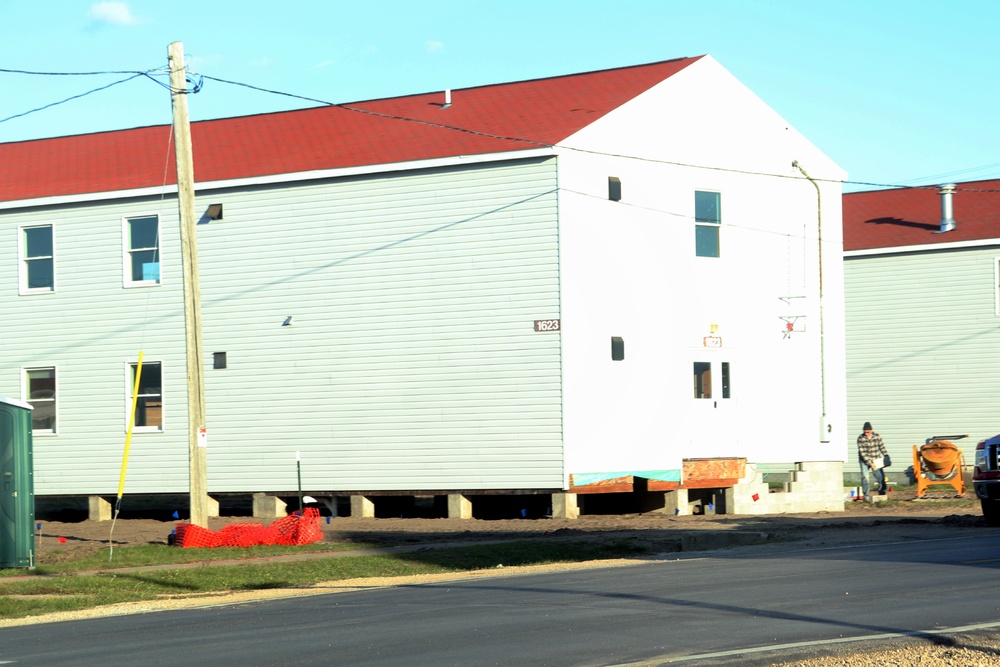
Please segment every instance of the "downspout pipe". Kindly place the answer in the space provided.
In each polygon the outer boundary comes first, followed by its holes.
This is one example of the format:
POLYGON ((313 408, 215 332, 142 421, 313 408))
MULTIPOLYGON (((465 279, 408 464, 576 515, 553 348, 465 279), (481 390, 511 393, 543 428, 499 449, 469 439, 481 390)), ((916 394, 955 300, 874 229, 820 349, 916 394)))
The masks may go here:
POLYGON ((827 419, 826 385, 825 368, 825 342, 823 260, 823 235, 821 190, 818 182, 809 175, 796 159, 791 165, 796 169, 808 180, 812 183, 816 190, 817 198, 818 271, 819 321, 821 400, 821 407, 822 441, 830 441, 830 429, 827 419))

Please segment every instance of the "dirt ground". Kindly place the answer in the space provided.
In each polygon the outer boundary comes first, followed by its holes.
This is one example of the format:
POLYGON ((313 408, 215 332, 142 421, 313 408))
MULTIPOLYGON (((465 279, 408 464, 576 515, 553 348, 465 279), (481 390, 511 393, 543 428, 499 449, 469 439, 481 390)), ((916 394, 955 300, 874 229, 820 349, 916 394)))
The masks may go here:
MULTIPOLYGON (((904 488, 891 492, 888 502, 872 504, 862 501, 845 503, 845 511, 761 516, 733 515, 674 516, 656 513, 604 515, 584 515, 574 520, 546 518, 509 520, 321 517, 325 541, 397 546, 550 537, 572 538, 579 540, 616 538, 655 553, 679 551, 681 535, 704 530, 766 533, 769 542, 795 538, 815 545, 887 540, 919 533, 930 536, 951 535, 987 528, 978 504, 970 492, 962 500, 951 497, 915 500, 912 491, 904 488)), ((166 543, 178 522, 147 519, 120 519, 114 522, 62 522, 38 520, 36 558, 39 565, 59 563, 109 546, 112 540, 116 548, 149 543, 166 543)), ((210 519, 208 528, 217 529, 228 523, 250 522, 271 523, 250 517, 221 517, 210 519)))

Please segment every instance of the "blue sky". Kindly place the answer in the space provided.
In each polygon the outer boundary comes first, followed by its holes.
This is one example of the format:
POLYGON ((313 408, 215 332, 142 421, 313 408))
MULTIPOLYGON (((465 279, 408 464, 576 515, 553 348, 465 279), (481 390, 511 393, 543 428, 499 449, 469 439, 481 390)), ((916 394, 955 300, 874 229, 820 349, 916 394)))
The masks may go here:
MULTIPOLYGON (((709 53, 841 166, 854 182, 911 185, 1000 177, 1000 1, 976 0, 948 4, 918 0, 840 0, 831 4, 790 0, 379 0, 289 0, 282 2, 211 0, 96 2, 88 0, 0 0, 0 69, 39 72, 148 71, 166 66, 168 43, 183 41, 188 66, 201 74, 335 103, 529 79, 709 53)), ((53 77, 0 72, 0 143, 171 122, 169 92, 144 76, 37 112, 16 116, 125 79, 128 74, 53 77)), ((300 100, 206 80, 203 89, 188 100, 193 121, 314 106, 300 100)))

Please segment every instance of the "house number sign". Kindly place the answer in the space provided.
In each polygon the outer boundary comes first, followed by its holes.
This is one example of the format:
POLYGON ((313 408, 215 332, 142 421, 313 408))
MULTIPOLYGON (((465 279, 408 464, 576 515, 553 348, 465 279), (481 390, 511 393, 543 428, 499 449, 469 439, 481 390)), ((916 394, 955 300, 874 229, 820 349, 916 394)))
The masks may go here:
POLYGON ((534 331, 536 332, 561 331, 561 323, 560 319, 552 319, 548 320, 534 320, 534 331))

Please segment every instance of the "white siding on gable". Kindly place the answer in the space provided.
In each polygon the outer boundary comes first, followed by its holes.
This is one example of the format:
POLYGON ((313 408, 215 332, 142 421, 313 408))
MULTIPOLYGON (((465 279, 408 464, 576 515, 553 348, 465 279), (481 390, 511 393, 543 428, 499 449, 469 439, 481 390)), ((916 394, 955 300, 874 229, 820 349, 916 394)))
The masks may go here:
POLYGON ((995 403, 1000 382, 1000 362, 995 351, 1000 348, 1000 319, 996 314, 995 262, 1000 250, 995 247, 936 252, 907 253, 845 258, 845 281, 847 300, 848 417, 854 436, 851 442, 850 463, 857 461, 855 439, 865 421, 870 421, 885 441, 895 463, 891 471, 901 473, 912 464, 912 448, 935 436, 968 434, 970 438, 954 441, 964 449, 970 467, 976 442, 1000 432, 1000 416, 995 403))

